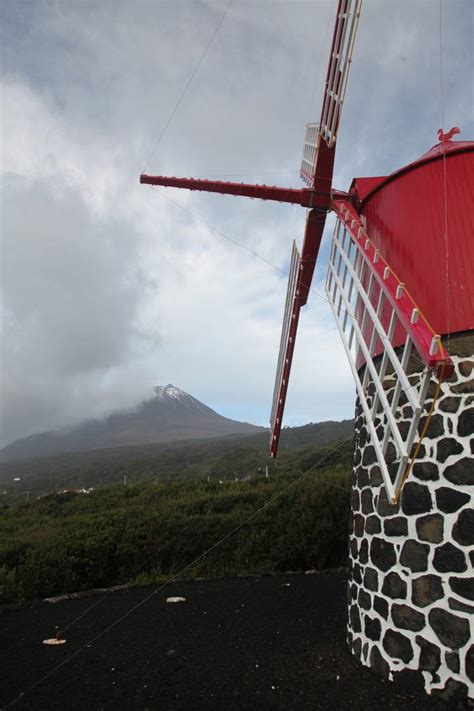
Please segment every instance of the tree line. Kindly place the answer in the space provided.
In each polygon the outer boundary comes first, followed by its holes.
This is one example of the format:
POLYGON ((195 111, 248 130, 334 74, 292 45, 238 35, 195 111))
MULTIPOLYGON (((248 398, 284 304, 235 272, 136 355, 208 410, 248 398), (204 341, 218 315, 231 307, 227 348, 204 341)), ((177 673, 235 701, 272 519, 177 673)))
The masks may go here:
POLYGON ((322 569, 344 565, 347 557, 347 529, 349 513, 350 444, 324 459, 324 467, 314 469, 301 478, 302 474, 327 455, 327 450, 297 451, 294 463, 272 471, 270 478, 259 472, 247 481, 212 478, 166 480, 155 478, 143 482, 99 488, 87 494, 69 493, 47 495, 27 505, 4 506, 0 516, 0 602, 11 602, 121 584, 139 584, 164 580, 183 571, 185 577, 205 577, 322 569), (222 538, 222 543, 200 560, 201 555, 222 538), (232 536, 225 538, 233 529, 238 529, 232 536))

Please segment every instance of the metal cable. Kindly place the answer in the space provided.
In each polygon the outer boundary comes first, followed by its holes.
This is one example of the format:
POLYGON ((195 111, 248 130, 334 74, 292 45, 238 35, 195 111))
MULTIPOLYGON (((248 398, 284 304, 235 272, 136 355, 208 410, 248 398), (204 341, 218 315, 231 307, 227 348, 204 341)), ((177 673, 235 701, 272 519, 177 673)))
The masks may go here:
POLYGON ((171 123, 183 99, 191 85, 198 70, 213 42, 223 23, 232 4, 233 0, 230 0, 221 17, 212 35, 191 74, 184 88, 174 106, 148 158, 142 171, 143 174, 160 143, 171 123))
MULTIPOLYGON (((85 649, 93 644, 146 603, 154 596, 189 570, 252 520, 260 513, 285 494, 311 472, 317 468, 335 452, 352 440, 352 436, 347 438, 334 447, 317 462, 297 477, 281 490, 272 496, 261 506, 192 561, 146 596, 113 622, 54 667, 36 682, 3 707, 3 711, 15 705, 51 676, 79 655, 85 649)), ((317 480, 317 483, 321 483, 350 493, 351 489, 332 484, 326 480, 317 480)))

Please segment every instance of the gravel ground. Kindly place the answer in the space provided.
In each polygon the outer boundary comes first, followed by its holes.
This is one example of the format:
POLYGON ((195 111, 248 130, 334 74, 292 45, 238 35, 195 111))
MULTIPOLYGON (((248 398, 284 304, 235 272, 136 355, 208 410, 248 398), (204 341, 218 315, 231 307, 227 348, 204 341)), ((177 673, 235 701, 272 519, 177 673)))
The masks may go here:
POLYGON ((105 600, 100 596, 21 606, 15 609, 3 609, 0 618, 2 661, 0 665, 0 703, 3 708, 50 710, 55 709, 108 709, 237 711, 269 709, 290 711, 312 709, 351 710, 450 709, 458 708, 379 678, 351 657, 345 643, 345 580, 341 573, 271 576, 172 583, 155 594, 124 619, 118 620, 153 592, 152 586, 111 592, 105 600), (42 645, 42 639, 54 637, 56 628, 63 629, 94 604, 94 608, 63 633, 67 644, 53 647, 42 645), (165 602, 168 596, 185 596, 186 602, 172 604, 165 602), (116 625, 88 647, 87 643, 116 621, 116 625), (30 688, 48 674, 35 688, 30 688))

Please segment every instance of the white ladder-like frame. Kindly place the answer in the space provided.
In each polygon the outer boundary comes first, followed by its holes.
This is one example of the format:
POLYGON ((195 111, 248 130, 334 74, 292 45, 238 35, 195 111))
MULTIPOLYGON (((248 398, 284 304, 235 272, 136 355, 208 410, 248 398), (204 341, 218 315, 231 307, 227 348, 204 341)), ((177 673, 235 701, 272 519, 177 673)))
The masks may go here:
POLYGON ((332 51, 329 63, 328 73, 320 124, 320 133, 330 148, 336 141, 341 111, 345 96, 349 72, 362 4, 362 0, 342 0, 336 20, 335 31, 332 51))
POLYGON ((291 338, 290 333, 292 322, 295 317, 295 302, 297 298, 296 290, 298 274, 300 266, 300 255, 295 241, 293 240, 286 298, 284 316, 281 335, 279 355, 277 367, 270 421, 271 429, 271 436, 273 440, 275 427, 281 424, 278 419, 278 412, 279 408, 282 404, 280 400, 281 385, 287 385, 284 379, 285 375, 285 369, 288 364, 286 357, 288 339, 291 338))
POLYGON ((355 382, 371 443, 374 447, 388 496, 392 501, 397 498, 407 467, 433 371, 442 376, 452 365, 441 344, 440 337, 434 334, 411 298, 365 233, 358 216, 348 202, 336 201, 335 206, 338 218, 333 235, 325 289, 344 347, 355 382), (411 422, 405 437, 401 433, 397 420, 397 410, 403 395, 412 412, 411 422), (409 376, 407 372, 412 355, 424 364, 423 372, 409 376), (400 358, 393 344, 395 332, 399 335, 402 327, 405 333, 405 341, 400 358), (386 458, 389 441, 394 444, 396 455, 392 475, 386 458), (377 283, 379 291, 377 303, 373 303, 373 290, 377 283), (388 396, 388 383, 393 394, 388 396), (380 354, 374 362, 376 349, 380 354))
POLYGON ((333 44, 329 61, 327 77, 324 92, 320 123, 307 123, 304 143, 300 175, 302 179, 309 187, 313 187, 320 139, 324 140, 330 149, 335 144, 345 95, 354 46, 362 4, 362 0, 340 0, 334 29, 333 44))
POLYGON ((303 147, 303 152, 300 173, 300 177, 309 187, 313 186, 315 172, 316 168, 317 148, 320 135, 318 131, 320 125, 316 123, 311 123, 306 126, 305 137, 303 147))

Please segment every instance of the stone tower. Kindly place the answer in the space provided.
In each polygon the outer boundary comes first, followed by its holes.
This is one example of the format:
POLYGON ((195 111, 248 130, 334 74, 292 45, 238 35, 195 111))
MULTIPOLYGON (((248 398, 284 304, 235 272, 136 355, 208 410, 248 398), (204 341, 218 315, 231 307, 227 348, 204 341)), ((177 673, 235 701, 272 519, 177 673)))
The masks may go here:
MULTIPOLYGON (((474 556, 474 333, 450 337, 449 350, 456 369, 453 378, 444 384, 419 455, 398 502, 392 505, 388 500, 373 448, 370 443, 359 404, 356 409, 355 454, 352 487, 352 509, 350 539, 350 575, 348 587, 349 620, 348 639, 351 651, 361 662, 390 680, 402 677, 423 686, 430 693, 448 698, 474 697, 474 580, 472 573, 474 556)), ((402 407, 399 424, 404 424, 402 407)), ((426 409, 432 404, 428 397, 426 409)))

